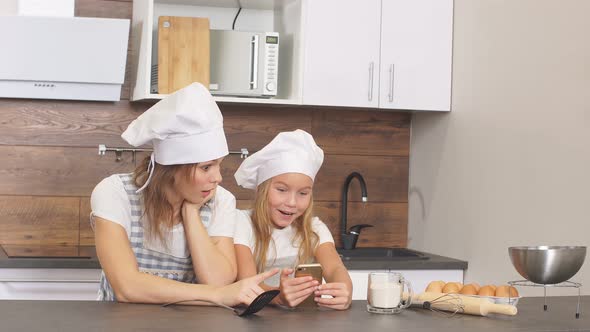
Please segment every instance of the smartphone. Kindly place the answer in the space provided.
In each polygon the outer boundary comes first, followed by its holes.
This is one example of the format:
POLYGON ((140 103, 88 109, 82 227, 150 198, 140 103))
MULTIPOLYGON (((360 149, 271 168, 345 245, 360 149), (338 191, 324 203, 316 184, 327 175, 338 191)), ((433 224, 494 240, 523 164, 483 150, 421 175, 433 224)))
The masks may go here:
MULTIPOLYGON (((320 264, 317 263, 313 264, 301 264, 296 267, 295 272, 295 277, 311 276, 313 279, 317 280, 319 284, 322 284, 322 268, 320 264)), ((300 307, 312 307, 318 305, 314 300, 315 294, 311 293, 302 303, 299 304, 300 307)))

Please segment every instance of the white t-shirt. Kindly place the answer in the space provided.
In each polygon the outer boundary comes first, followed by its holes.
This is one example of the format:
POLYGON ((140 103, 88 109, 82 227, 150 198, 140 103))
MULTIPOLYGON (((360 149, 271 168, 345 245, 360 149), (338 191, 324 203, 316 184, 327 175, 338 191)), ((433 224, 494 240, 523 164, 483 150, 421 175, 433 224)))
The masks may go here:
MULTIPOLYGON (((91 211, 90 222, 94 229, 94 216, 102 218, 123 226, 129 238, 131 230, 131 203, 129 197, 126 192, 122 181, 118 174, 116 174, 102 180, 94 189, 91 196, 91 211)), ((209 235, 209 236, 232 237, 234 232, 237 211, 235 207, 236 203, 235 197, 228 191, 219 185, 216 190, 210 221, 203 223, 209 235)), ((190 252, 187 244, 183 225, 181 223, 174 226, 168 233, 163 235, 168 239, 168 248, 158 241, 145 241, 143 247, 177 257, 185 258, 189 256, 190 252)))
MULTIPOLYGON (((265 270, 269 270, 273 268, 294 268, 296 263, 299 250, 299 246, 292 244, 296 229, 290 225, 282 229, 274 229, 272 235, 272 239, 267 253, 265 270)), ((251 216, 251 210, 237 210, 236 229, 234 235, 234 244, 238 244, 246 246, 254 253, 256 240, 252 224, 251 216)), ((313 217, 312 222, 312 229, 319 237, 318 245, 329 242, 334 243, 332 235, 326 225, 317 217, 313 217)), ((270 286, 278 287, 280 280, 280 275, 278 274, 264 281, 270 286)))

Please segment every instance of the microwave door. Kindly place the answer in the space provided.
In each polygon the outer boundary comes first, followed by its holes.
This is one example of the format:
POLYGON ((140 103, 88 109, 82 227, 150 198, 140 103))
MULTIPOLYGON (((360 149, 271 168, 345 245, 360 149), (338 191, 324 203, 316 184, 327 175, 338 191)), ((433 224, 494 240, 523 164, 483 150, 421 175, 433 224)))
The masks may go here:
POLYGON ((215 95, 230 95, 239 96, 256 95, 262 89, 258 85, 258 64, 260 39, 258 34, 246 32, 215 30, 211 30, 211 35, 210 39, 211 47, 211 93, 215 95))

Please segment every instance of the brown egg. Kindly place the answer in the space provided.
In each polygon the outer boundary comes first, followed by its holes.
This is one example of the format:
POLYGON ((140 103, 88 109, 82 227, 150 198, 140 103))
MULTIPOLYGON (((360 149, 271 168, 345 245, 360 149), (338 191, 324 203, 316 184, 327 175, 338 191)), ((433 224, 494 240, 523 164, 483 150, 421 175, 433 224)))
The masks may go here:
POLYGON ((468 284, 464 286, 463 286, 460 291, 459 293, 461 294, 468 295, 477 295, 477 291, 474 285, 472 284, 468 284))
POLYGON ((502 286, 498 286, 495 292, 495 296, 498 297, 518 297, 518 292, 515 287, 511 287, 507 285, 500 285, 502 286))
POLYGON ((440 281, 433 281, 429 283, 425 290, 425 292, 440 293, 442 293, 442 290, 446 282, 438 280, 440 281))
POLYGON ((462 286, 458 286, 457 283, 453 282, 446 283, 442 290, 443 293, 457 293, 460 291, 461 287, 462 286))
POLYGON ((475 288, 478 293, 480 289, 481 288, 479 284, 477 283, 472 283, 472 284, 475 288))
POLYGON ((495 296, 495 292, 491 285, 487 285, 482 287, 481 287, 478 293, 479 296, 495 296))
POLYGON ((492 288, 494 291, 494 293, 497 287, 495 285, 491 284, 487 286, 493 287, 492 288))

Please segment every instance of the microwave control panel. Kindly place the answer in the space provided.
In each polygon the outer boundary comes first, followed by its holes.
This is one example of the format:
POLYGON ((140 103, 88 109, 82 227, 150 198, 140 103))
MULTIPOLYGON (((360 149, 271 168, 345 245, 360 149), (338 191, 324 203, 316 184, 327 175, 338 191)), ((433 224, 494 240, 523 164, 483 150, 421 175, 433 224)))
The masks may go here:
POLYGON ((265 96, 277 96, 278 80, 278 71, 279 49, 279 37, 278 33, 275 32, 271 33, 266 33, 265 36, 264 47, 264 51, 266 55, 264 58, 266 62, 264 68, 263 93, 261 93, 265 96))

